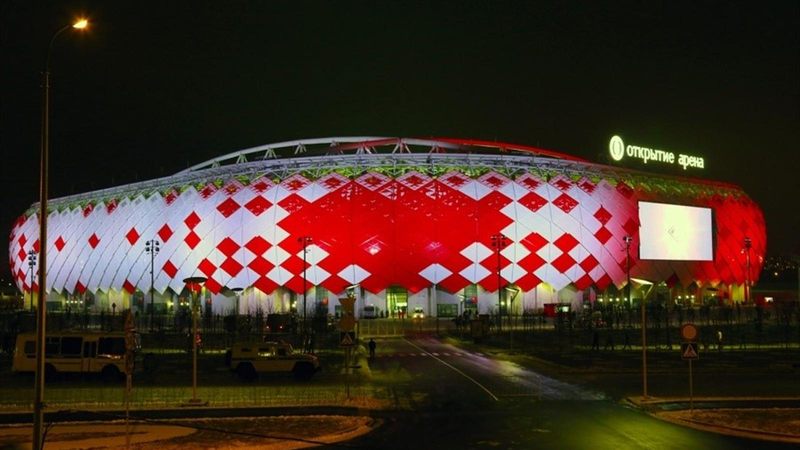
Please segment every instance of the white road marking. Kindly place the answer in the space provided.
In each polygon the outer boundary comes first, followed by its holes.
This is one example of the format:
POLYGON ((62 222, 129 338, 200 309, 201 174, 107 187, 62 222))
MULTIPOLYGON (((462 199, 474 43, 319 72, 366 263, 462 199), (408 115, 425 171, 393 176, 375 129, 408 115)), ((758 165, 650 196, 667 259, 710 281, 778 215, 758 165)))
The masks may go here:
POLYGON ((490 390, 474 379, 457 368, 437 357, 435 353, 433 354, 423 349, 407 339, 403 339, 408 343, 414 347, 434 358, 441 363, 455 371, 475 384, 486 392, 490 396, 496 401, 499 401, 499 398, 493 394, 490 390))

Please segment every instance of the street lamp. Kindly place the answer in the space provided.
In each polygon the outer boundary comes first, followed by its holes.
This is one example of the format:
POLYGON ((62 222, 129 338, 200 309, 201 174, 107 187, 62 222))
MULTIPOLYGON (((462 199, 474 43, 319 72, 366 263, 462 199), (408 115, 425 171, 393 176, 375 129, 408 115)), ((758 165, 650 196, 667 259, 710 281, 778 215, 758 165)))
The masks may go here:
POLYGON ((750 267, 750 251, 752 247, 752 240, 748 237, 744 237, 744 249, 746 261, 746 267, 745 298, 745 302, 749 304, 750 298, 751 281, 750 278, 751 274, 750 267))
MULTIPOLYGON (((640 303, 641 315, 642 354, 643 397, 644 398, 648 398, 647 379, 647 352, 646 329, 646 320, 645 297, 643 295, 640 303)), ((632 307, 631 291, 632 289, 630 269, 630 247, 633 239, 629 234, 623 237, 626 247, 626 263, 627 285, 627 295, 629 307, 632 307)))
POLYGON ((509 239, 501 233, 498 233, 491 236, 492 246, 495 250, 497 257, 497 276, 498 284, 497 288, 498 294, 499 319, 498 324, 498 333, 502 332, 502 317, 503 313, 502 298, 502 292, 501 287, 502 283, 501 268, 501 258, 500 251, 508 245, 509 239))
POLYGON ((45 58, 45 66, 42 75, 42 112, 40 158, 40 193, 39 212, 40 230, 39 280, 39 306, 37 313, 36 359, 34 412, 33 425, 32 449, 41 449, 44 443, 43 426, 45 367, 44 349, 46 317, 46 268, 48 177, 49 155, 49 96, 50 58, 53 46, 58 36, 71 28, 81 30, 88 28, 88 20, 80 19, 72 24, 66 25, 55 32, 50 39, 45 58))
POLYGON ((312 242, 312 238, 308 236, 302 236, 297 239, 302 244, 303 250, 303 317, 303 334, 305 339, 307 332, 307 309, 306 305, 307 295, 307 279, 306 275, 307 248, 312 242))
POLYGON ((153 333, 154 319, 154 260, 155 256, 160 250, 160 241, 152 239, 145 242, 145 251, 150 254, 150 327, 150 332, 153 333))
POLYGON ((198 291, 202 288, 202 284, 206 282, 207 278, 203 277, 190 277, 183 280, 190 292, 192 300, 192 347, 193 351, 192 356, 192 399, 187 402, 188 406, 196 406, 205 404, 201 400, 197 398, 196 392, 197 384, 197 339, 198 335, 197 324, 197 315, 199 299, 198 291))
POLYGON ((231 289, 234 293, 236 297, 235 309, 237 317, 240 313, 240 298, 241 294, 244 289, 240 287, 236 287, 231 289))
POLYGON ((34 268, 36 265, 37 255, 35 251, 32 249, 27 253, 28 257, 28 262, 31 282, 30 283, 30 308, 32 312, 34 308, 33 303, 33 295, 34 273, 34 268))

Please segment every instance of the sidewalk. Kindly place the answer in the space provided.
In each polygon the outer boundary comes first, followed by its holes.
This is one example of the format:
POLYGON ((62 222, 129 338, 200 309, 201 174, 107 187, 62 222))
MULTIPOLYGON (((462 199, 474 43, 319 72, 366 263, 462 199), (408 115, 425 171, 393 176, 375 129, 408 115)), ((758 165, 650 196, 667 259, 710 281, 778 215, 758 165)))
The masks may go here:
POLYGON ((663 398, 634 396, 626 398, 625 401, 641 409, 653 417, 679 425, 720 434, 762 440, 800 444, 800 397, 769 398, 749 397, 697 397, 692 400, 694 408, 690 409, 689 398, 663 398))

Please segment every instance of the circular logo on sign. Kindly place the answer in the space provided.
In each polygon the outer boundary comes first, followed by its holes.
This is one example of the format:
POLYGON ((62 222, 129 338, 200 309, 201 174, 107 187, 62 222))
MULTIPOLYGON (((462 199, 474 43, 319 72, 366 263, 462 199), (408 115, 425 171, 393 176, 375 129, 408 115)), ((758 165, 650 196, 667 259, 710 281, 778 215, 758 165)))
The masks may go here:
POLYGON ((609 149, 611 157, 616 161, 620 161, 623 157, 625 152, 625 148, 624 143, 621 137, 616 135, 611 138, 609 145, 609 149))

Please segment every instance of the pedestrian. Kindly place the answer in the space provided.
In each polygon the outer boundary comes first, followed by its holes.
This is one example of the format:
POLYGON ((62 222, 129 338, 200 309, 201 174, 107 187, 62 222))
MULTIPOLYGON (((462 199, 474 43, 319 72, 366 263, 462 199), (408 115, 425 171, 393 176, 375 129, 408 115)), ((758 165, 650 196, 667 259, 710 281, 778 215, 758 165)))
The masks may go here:
POLYGON ((607 338, 605 346, 605 350, 608 350, 610 347, 610 350, 614 351, 615 349, 613 337, 613 333, 610 329, 607 334, 607 338))
POLYGON ((631 348, 629 333, 630 332, 626 329, 624 332, 624 341, 623 350, 627 349, 630 350, 631 348))
POLYGON ((370 340, 368 344, 369 349, 370 359, 373 359, 375 356, 376 347, 377 345, 373 338, 370 338, 370 340))

